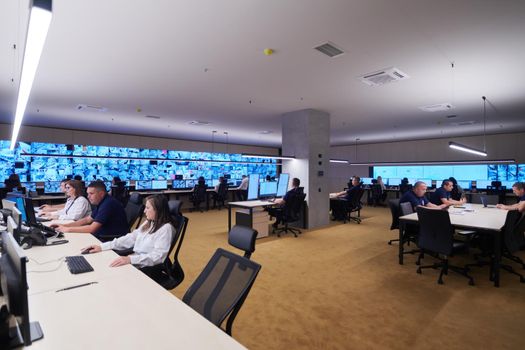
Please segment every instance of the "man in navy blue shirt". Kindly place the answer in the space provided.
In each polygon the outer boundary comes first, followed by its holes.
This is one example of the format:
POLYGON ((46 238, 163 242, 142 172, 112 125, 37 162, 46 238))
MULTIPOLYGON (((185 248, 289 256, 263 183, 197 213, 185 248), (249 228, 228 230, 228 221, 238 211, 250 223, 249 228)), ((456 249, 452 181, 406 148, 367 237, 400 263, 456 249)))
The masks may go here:
POLYGON ((418 206, 422 206, 430 208, 441 209, 448 207, 450 205, 444 203, 440 205, 432 204, 425 196, 427 185, 422 181, 417 181, 414 186, 412 190, 405 193, 400 199, 400 203, 410 202, 415 212, 418 206))
POLYGON ((297 178, 292 178, 292 188, 286 193, 282 199, 276 199, 273 203, 281 207, 268 208, 269 215, 274 217, 277 219, 273 225, 276 229, 282 220, 283 212, 283 207, 288 200, 293 196, 303 194, 303 190, 299 187, 300 185, 300 180, 297 178))
POLYGON ((451 192, 453 188, 453 182, 447 179, 442 182, 442 186, 435 191, 435 192, 431 194, 430 198, 430 202, 436 205, 446 204, 449 205, 460 205, 466 202, 466 199, 457 200, 451 199, 451 192))
POLYGON ((359 176, 354 176, 351 182, 351 186, 345 191, 330 194, 330 209, 332 212, 332 220, 344 220, 345 214, 346 202, 350 202, 354 196, 358 195, 362 189, 359 176))
POLYGON ((522 182, 517 182, 513 184, 512 189, 514 194, 518 197, 519 197, 519 202, 515 204, 511 205, 507 205, 499 204, 498 203, 497 208, 508 210, 517 210, 521 212, 525 212, 525 184, 522 182))
POLYGON ((99 239, 109 235, 114 236, 126 235, 129 231, 126 214, 122 205, 119 201, 108 195, 106 189, 105 184, 101 181, 95 181, 90 183, 87 189, 88 199, 92 205, 97 206, 90 215, 68 224, 58 226, 57 231, 67 232, 90 233, 99 239))

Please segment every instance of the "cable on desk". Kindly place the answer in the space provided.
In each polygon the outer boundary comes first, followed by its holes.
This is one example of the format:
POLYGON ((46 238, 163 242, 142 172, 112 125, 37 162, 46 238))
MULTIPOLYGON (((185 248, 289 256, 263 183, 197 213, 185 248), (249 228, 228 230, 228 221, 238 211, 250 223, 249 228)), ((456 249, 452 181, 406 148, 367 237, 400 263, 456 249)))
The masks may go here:
POLYGON ((48 270, 31 270, 26 272, 29 273, 43 273, 52 272, 56 271, 61 267, 65 260, 65 257, 60 257, 62 258, 52 260, 41 263, 31 258, 28 259, 40 265, 43 265, 49 263, 58 261, 59 262, 58 266, 52 269, 48 270))

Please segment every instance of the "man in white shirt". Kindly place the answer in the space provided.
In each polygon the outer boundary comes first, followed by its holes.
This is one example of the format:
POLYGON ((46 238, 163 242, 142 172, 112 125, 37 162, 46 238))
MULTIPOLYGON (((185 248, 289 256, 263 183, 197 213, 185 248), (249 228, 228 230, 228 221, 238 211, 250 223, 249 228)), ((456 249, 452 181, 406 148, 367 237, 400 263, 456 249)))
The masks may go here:
POLYGON ((237 196, 239 201, 245 201, 247 200, 248 192, 249 179, 248 176, 244 175, 242 175, 242 179, 241 183, 237 189, 237 196))

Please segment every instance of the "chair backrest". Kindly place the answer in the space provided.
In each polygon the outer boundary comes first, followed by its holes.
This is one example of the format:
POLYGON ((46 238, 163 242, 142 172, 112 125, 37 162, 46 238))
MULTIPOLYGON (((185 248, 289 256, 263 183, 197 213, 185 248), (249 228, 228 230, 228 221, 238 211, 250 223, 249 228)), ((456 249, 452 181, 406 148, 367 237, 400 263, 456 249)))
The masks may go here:
POLYGON ((236 248, 243 250, 245 252, 244 257, 249 259, 251 255, 255 250, 255 243, 258 232, 249 227, 238 225, 234 225, 231 229, 228 235, 228 243, 236 248))
POLYGON ((452 253, 454 229, 451 224, 448 211, 421 207, 417 207, 417 212, 420 230, 419 231, 418 246, 423 249, 442 254, 449 255, 452 253))
POLYGON ((216 251, 204 269, 185 293, 182 300, 188 305, 218 327, 222 324, 225 319, 229 316, 226 328, 226 332, 231 335, 231 326, 236 315, 240 309, 250 290, 262 266, 255 262, 246 258, 219 248, 216 251))
POLYGON ((372 184, 370 188, 371 190, 372 197, 376 199, 381 197, 382 193, 382 190, 381 185, 377 184, 372 184))
POLYGON ((511 253, 519 251, 521 247, 525 245, 525 238, 524 234, 525 228, 525 216, 517 210, 513 210, 507 212, 506 220, 504 225, 503 232, 503 242, 506 249, 511 253))
POLYGON ((392 221, 391 225, 390 230, 398 229, 399 228, 399 224, 400 208, 399 199, 390 199, 388 203, 391 213, 392 217, 392 221))
POLYGON ((193 194, 193 201, 197 201, 202 202, 205 200, 206 196, 206 185, 199 184, 194 187, 193 194))
POLYGON ((132 230, 137 220, 142 214, 144 210, 144 206, 143 202, 142 197, 139 193, 135 192, 136 193, 132 193, 125 208, 126 215, 128 223, 130 230, 132 230))
POLYGON ((403 216, 411 214, 414 212, 412 205, 410 202, 399 203, 401 217, 402 216, 403 216))
POLYGON ((350 210, 356 210, 361 208, 362 207, 361 203, 361 199, 364 193, 364 189, 363 188, 359 188, 352 196, 348 204, 349 204, 350 210))
POLYGON ((412 189, 412 185, 411 185, 407 183, 401 183, 399 187, 399 190, 401 194, 403 194, 407 192, 412 189))
POLYGON ((305 200, 306 194, 302 193, 296 193, 289 195, 285 203, 283 210, 283 216, 282 218, 284 222, 293 222, 299 220, 299 214, 303 204, 305 200))
POLYGON ((111 186, 111 196, 118 200, 120 202, 125 206, 127 203, 128 198, 127 197, 127 190, 124 186, 120 186, 116 185, 118 186, 111 186))
POLYGON ((172 217, 182 215, 181 213, 182 201, 178 200, 169 200, 168 202, 169 210, 170 214, 172 217))
POLYGON ((219 184, 218 191, 217 195, 219 200, 223 200, 226 199, 228 188, 227 182, 223 182, 219 184))

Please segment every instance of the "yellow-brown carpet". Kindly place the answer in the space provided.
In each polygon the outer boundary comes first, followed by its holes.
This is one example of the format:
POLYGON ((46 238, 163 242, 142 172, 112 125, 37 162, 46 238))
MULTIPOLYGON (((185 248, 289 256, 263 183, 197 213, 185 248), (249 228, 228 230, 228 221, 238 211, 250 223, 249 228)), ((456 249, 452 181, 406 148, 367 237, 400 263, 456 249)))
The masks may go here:
MULTIPOLYGON (((525 349, 525 284, 520 284, 518 277, 502 271, 501 288, 494 288, 489 280, 487 267, 472 270, 476 285, 470 287, 465 278, 452 272, 445 276, 445 285, 436 284, 438 272, 431 269, 425 270, 421 276, 416 273, 415 256, 407 255, 403 266, 397 263, 397 243, 387 245, 387 240, 397 237, 397 231, 389 231, 391 219, 389 209, 365 207, 362 213, 363 221, 361 225, 355 223, 335 224, 322 229, 306 231, 297 239, 290 235, 258 239, 252 259, 262 265, 261 271, 243 307, 234 322, 233 337, 250 349, 404 349, 408 348, 441 349, 525 349)), ((180 299, 218 247, 241 253, 227 244, 227 210, 198 213, 185 213, 189 218, 189 227, 179 257, 187 278, 172 293, 180 299)))

